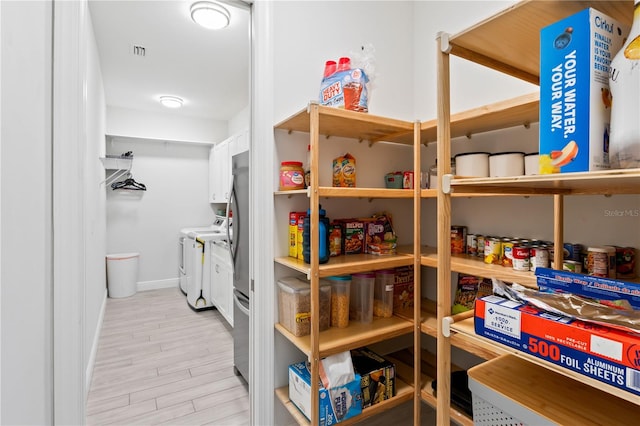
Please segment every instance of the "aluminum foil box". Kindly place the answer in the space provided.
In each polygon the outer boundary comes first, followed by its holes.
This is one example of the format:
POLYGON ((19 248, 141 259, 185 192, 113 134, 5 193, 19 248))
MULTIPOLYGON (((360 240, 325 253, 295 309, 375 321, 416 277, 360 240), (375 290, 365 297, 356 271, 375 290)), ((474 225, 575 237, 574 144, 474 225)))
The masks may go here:
POLYGON ((487 296, 476 301, 475 312, 475 332, 479 335, 586 376, 640 396, 640 334, 629 333, 544 312, 530 306, 521 304, 496 296, 487 296))
POLYGON ((609 76, 610 62, 623 44, 630 28, 591 7, 542 29, 540 35, 540 73, 539 174, 591 171, 609 169, 609 128, 611 108, 611 98, 609 90, 609 76))

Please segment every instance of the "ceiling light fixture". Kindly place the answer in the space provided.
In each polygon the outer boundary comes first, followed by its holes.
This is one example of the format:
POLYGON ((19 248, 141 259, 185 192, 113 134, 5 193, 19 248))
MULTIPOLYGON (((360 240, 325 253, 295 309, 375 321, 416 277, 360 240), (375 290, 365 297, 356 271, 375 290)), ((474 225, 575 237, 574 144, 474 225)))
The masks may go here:
POLYGON ((230 14, 228 10, 218 3, 207 1, 202 1, 192 4, 190 11, 192 20, 202 26, 208 29, 221 29, 227 27, 230 22, 230 14))
POLYGON ((183 105, 183 101, 181 98, 173 96, 160 96, 160 103, 164 106, 168 108, 179 108, 183 105))

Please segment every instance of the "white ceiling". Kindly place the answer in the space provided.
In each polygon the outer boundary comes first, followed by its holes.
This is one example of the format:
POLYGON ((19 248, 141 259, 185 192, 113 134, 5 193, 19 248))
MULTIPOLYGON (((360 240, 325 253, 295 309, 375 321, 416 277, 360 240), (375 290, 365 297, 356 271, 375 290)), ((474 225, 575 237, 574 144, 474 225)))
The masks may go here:
POLYGON ((189 9, 194 0, 133 0, 125 1, 89 0, 89 7, 97 43, 107 105, 140 110, 169 112, 186 116, 227 121, 248 105, 249 94, 250 27, 248 9, 225 4, 231 15, 231 25, 221 31, 207 30, 191 21, 189 9), (185 100, 181 109, 167 109, 159 104, 158 99, 161 95, 177 96, 185 100), (145 47, 145 57, 133 56, 133 45, 139 45, 145 47))

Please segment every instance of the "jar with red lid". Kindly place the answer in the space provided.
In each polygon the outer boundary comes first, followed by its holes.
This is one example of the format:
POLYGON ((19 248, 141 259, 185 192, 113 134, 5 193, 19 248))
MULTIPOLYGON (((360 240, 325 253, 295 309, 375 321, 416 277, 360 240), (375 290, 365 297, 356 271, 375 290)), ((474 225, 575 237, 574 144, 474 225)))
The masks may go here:
POLYGON ((285 161, 281 163, 280 174, 280 181, 279 190, 282 191, 303 189, 305 188, 304 171, 302 162, 292 161, 285 161))

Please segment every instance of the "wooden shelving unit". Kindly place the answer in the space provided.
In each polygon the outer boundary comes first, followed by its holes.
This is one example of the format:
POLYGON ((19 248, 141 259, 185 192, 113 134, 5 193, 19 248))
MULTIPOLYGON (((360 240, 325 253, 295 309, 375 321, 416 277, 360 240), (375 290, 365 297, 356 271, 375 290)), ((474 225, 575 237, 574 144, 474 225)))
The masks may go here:
MULTIPOLYGON (((275 264, 305 274, 310 281, 311 295, 311 334, 297 338, 279 324, 275 324, 275 330, 302 352, 310 363, 311 377, 319 377, 318 368, 320 359, 327 356, 404 335, 413 334, 414 345, 420 345, 420 323, 414 319, 419 311, 419 304, 414 309, 414 314, 404 318, 395 315, 390 318, 377 318, 370 324, 353 322, 345 329, 332 328, 319 332, 319 280, 323 277, 413 265, 415 280, 420 281, 419 259, 414 253, 419 249, 420 186, 412 190, 377 188, 345 188, 321 187, 318 183, 318 163, 320 146, 333 137, 349 138, 367 142, 371 145, 382 141, 413 146, 413 171, 420 173, 419 124, 329 107, 323 107, 312 101, 307 107, 274 126, 275 130, 284 130, 288 132, 303 132, 309 135, 311 159, 311 182, 308 189, 295 191, 277 191, 274 195, 279 198, 306 195, 309 199, 311 238, 311 263, 307 264, 300 260, 289 257, 278 257, 274 259, 275 264), (318 205, 321 197, 329 198, 384 199, 402 199, 413 200, 414 241, 412 246, 402 248, 397 255, 345 255, 332 258, 325 264, 319 264, 316 249, 318 245, 318 205), (400 135, 410 136, 402 141, 400 135)), ((352 424, 411 400, 420 401, 420 387, 411 385, 399 379, 396 383, 396 396, 367 408, 357 417, 341 422, 341 424, 352 424)), ((299 424, 319 424, 318 399, 311 398, 311 422, 289 401, 288 388, 284 387, 276 390, 276 396, 299 424)), ((311 382, 311 395, 318 395, 318 382, 311 382)), ((414 404, 414 418, 419 419, 419 404, 414 404)), ((411 379, 411 383, 419 382, 419 372, 411 379)), ((419 300, 420 290, 418 285, 414 294, 419 300)), ((414 362, 419 363, 419 351, 414 362)))
MULTIPOLYGON (((572 195, 615 194, 640 194, 640 169, 504 178, 464 178, 450 175, 451 138, 537 122, 539 107, 538 94, 523 96, 456 114, 450 114, 450 56, 454 55, 535 84, 539 84, 539 29, 588 7, 593 7, 622 22, 630 24, 633 14, 633 0, 623 1, 522 1, 487 19, 453 36, 440 32, 438 39, 438 120, 423 123, 421 129, 421 143, 431 142, 436 134, 440 186, 436 192, 438 215, 438 250, 426 249, 421 250, 421 265, 438 267, 438 301, 437 324, 453 322, 450 335, 439 326, 437 355, 440 367, 437 372, 438 385, 437 424, 446 424, 455 419, 448 397, 452 345, 486 359, 492 359, 505 354, 514 354, 520 359, 526 361, 523 368, 543 366, 536 372, 540 384, 548 380, 555 380, 555 373, 581 388, 588 388, 586 393, 600 389, 624 411, 640 412, 640 398, 629 393, 475 335, 473 317, 451 317, 451 271, 494 277, 532 287, 536 286, 535 276, 481 264, 475 260, 449 254, 452 198, 459 197, 533 195, 552 196, 554 201, 554 223, 555 265, 561 264, 563 235, 564 197, 572 195)), ((545 389, 518 385, 505 390, 505 394, 511 399, 509 392, 517 394, 522 405, 536 406, 537 394, 545 389)), ((564 416, 564 424, 573 424, 578 417, 564 416)), ((421 191, 423 199, 435 196, 429 191, 421 191)), ((573 397, 567 404, 575 404, 573 397)), ((573 408, 567 408, 565 414, 571 412, 573 408)))

